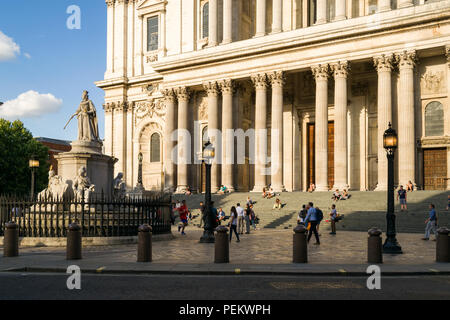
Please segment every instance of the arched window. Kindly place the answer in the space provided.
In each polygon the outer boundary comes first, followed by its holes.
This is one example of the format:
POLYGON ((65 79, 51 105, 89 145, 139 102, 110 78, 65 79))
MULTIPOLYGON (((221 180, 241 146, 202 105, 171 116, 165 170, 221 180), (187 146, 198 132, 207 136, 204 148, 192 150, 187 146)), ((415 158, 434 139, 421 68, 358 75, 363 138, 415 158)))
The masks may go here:
POLYGON ((437 101, 433 101, 428 104, 425 109, 425 136, 440 136, 444 135, 444 116, 443 105, 437 101))
POLYGON ((161 159, 160 154, 160 135, 157 133, 153 133, 151 137, 150 146, 151 153, 150 154, 150 160, 152 163, 156 162, 160 162, 161 159))
POLYGON ((202 10, 202 38, 205 38, 209 36, 209 2, 207 3, 205 3, 202 10))
POLYGON ((203 146, 209 141, 208 132, 208 126, 205 126, 202 131, 202 148, 203 150, 203 146))

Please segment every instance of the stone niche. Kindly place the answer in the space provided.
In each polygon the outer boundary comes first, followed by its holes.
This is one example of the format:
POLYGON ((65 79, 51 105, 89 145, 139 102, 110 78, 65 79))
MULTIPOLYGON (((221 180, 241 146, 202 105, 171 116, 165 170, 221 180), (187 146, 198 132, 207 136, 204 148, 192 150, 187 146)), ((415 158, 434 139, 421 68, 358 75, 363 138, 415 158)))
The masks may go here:
POLYGON ((103 191, 105 197, 113 197, 114 164, 119 160, 115 158, 102 153, 102 143, 93 141, 75 141, 71 143, 73 149, 69 152, 61 153, 54 157, 58 160, 58 173, 71 187, 74 178, 78 175, 78 171, 81 167, 85 166, 87 170, 87 175, 90 179, 91 183, 95 185, 95 189, 94 194, 100 195, 103 191))

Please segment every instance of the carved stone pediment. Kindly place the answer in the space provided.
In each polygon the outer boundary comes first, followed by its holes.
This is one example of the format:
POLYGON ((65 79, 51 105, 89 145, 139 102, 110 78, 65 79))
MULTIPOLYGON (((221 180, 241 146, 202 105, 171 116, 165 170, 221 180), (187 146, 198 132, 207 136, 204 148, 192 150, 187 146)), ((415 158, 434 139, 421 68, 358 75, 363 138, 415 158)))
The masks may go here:
POLYGON ((168 1, 166 0, 140 0, 137 6, 138 13, 140 16, 165 10, 168 1))
POLYGON ((163 118, 166 112, 165 102, 161 99, 151 99, 153 100, 145 101, 135 102, 135 117, 138 121, 144 118, 154 118, 156 117, 163 118))
POLYGON ((421 88, 424 93, 432 94, 433 93, 441 93, 445 87, 445 78, 444 80, 445 75, 444 71, 440 70, 428 70, 422 75, 421 80, 421 88))

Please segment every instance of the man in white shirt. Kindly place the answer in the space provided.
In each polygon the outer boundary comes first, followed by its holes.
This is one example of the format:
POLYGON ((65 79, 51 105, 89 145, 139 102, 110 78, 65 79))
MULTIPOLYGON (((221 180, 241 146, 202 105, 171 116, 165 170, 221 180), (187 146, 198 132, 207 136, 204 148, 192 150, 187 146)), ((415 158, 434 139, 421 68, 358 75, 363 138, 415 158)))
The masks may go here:
POLYGON ((244 210, 240 205, 240 203, 237 203, 236 209, 238 216, 238 232, 239 234, 243 234, 244 230, 244 210))

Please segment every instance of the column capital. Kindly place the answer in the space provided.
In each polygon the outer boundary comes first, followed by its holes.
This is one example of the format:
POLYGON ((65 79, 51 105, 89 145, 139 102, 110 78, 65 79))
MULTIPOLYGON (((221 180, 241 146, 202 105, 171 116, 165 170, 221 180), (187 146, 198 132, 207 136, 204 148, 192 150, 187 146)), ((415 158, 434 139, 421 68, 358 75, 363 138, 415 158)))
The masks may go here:
POLYGON ((284 85, 285 81, 285 76, 283 71, 275 71, 273 72, 268 74, 267 76, 272 86, 276 86, 281 87, 284 85))
POLYGON ((115 106, 114 110, 117 111, 122 112, 126 112, 128 108, 128 102, 126 101, 120 101, 116 103, 115 106))
POLYGON ((379 72, 391 72, 393 68, 393 63, 394 59, 393 54, 382 54, 381 56, 375 57, 373 58, 374 62, 374 66, 376 67, 378 73, 379 72))
POLYGON ((107 6, 107 7, 111 7, 114 6, 115 2, 115 0, 106 0, 105 2, 107 6))
POLYGON ((236 87, 235 82, 231 79, 226 79, 219 82, 220 91, 221 89, 222 93, 223 94, 233 94, 235 91, 236 87))
POLYGON ((348 74, 348 73, 350 70, 350 66, 348 62, 349 61, 340 61, 331 65, 331 69, 333 70, 334 76, 336 78, 347 78, 348 74))
POLYGON ((403 68, 409 69, 407 68, 413 69, 417 62, 416 50, 409 50, 411 51, 404 50, 404 51, 395 55, 396 59, 397 64, 398 62, 399 69, 405 69, 403 68))
POLYGON ((113 111, 115 107, 115 103, 113 102, 111 103, 107 103, 103 104, 103 108, 106 114, 107 113, 112 113, 112 111, 113 111))
POLYGON ((162 90, 162 93, 166 102, 174 102, 176 98, 176 95, 174 89, 170 88, 167 88, 162 90))
POLYGON ((219 87, 217 82, 215 81, 211 81, 203 84, 204 89, 207 93, 208 96, 218 96, 219 94, 219 87))
POLYGON ((178 87, 175 91, 176 94, 179 101, 189 101, 191 93, 188 87, 178 87))
POLYGON ((267 89, 268 84, 267 81, 267 75, 264 73, 260 74, 256 74, 251 76, 251 79, 254 85, 256 90, 267 89))
POLYGON ((318 64, 320 65, 312 66, 311 68, 314 78, 315 76, 316 81, 321 80, 327 80, 329 76, 329 65, 327 64, 318 64))

